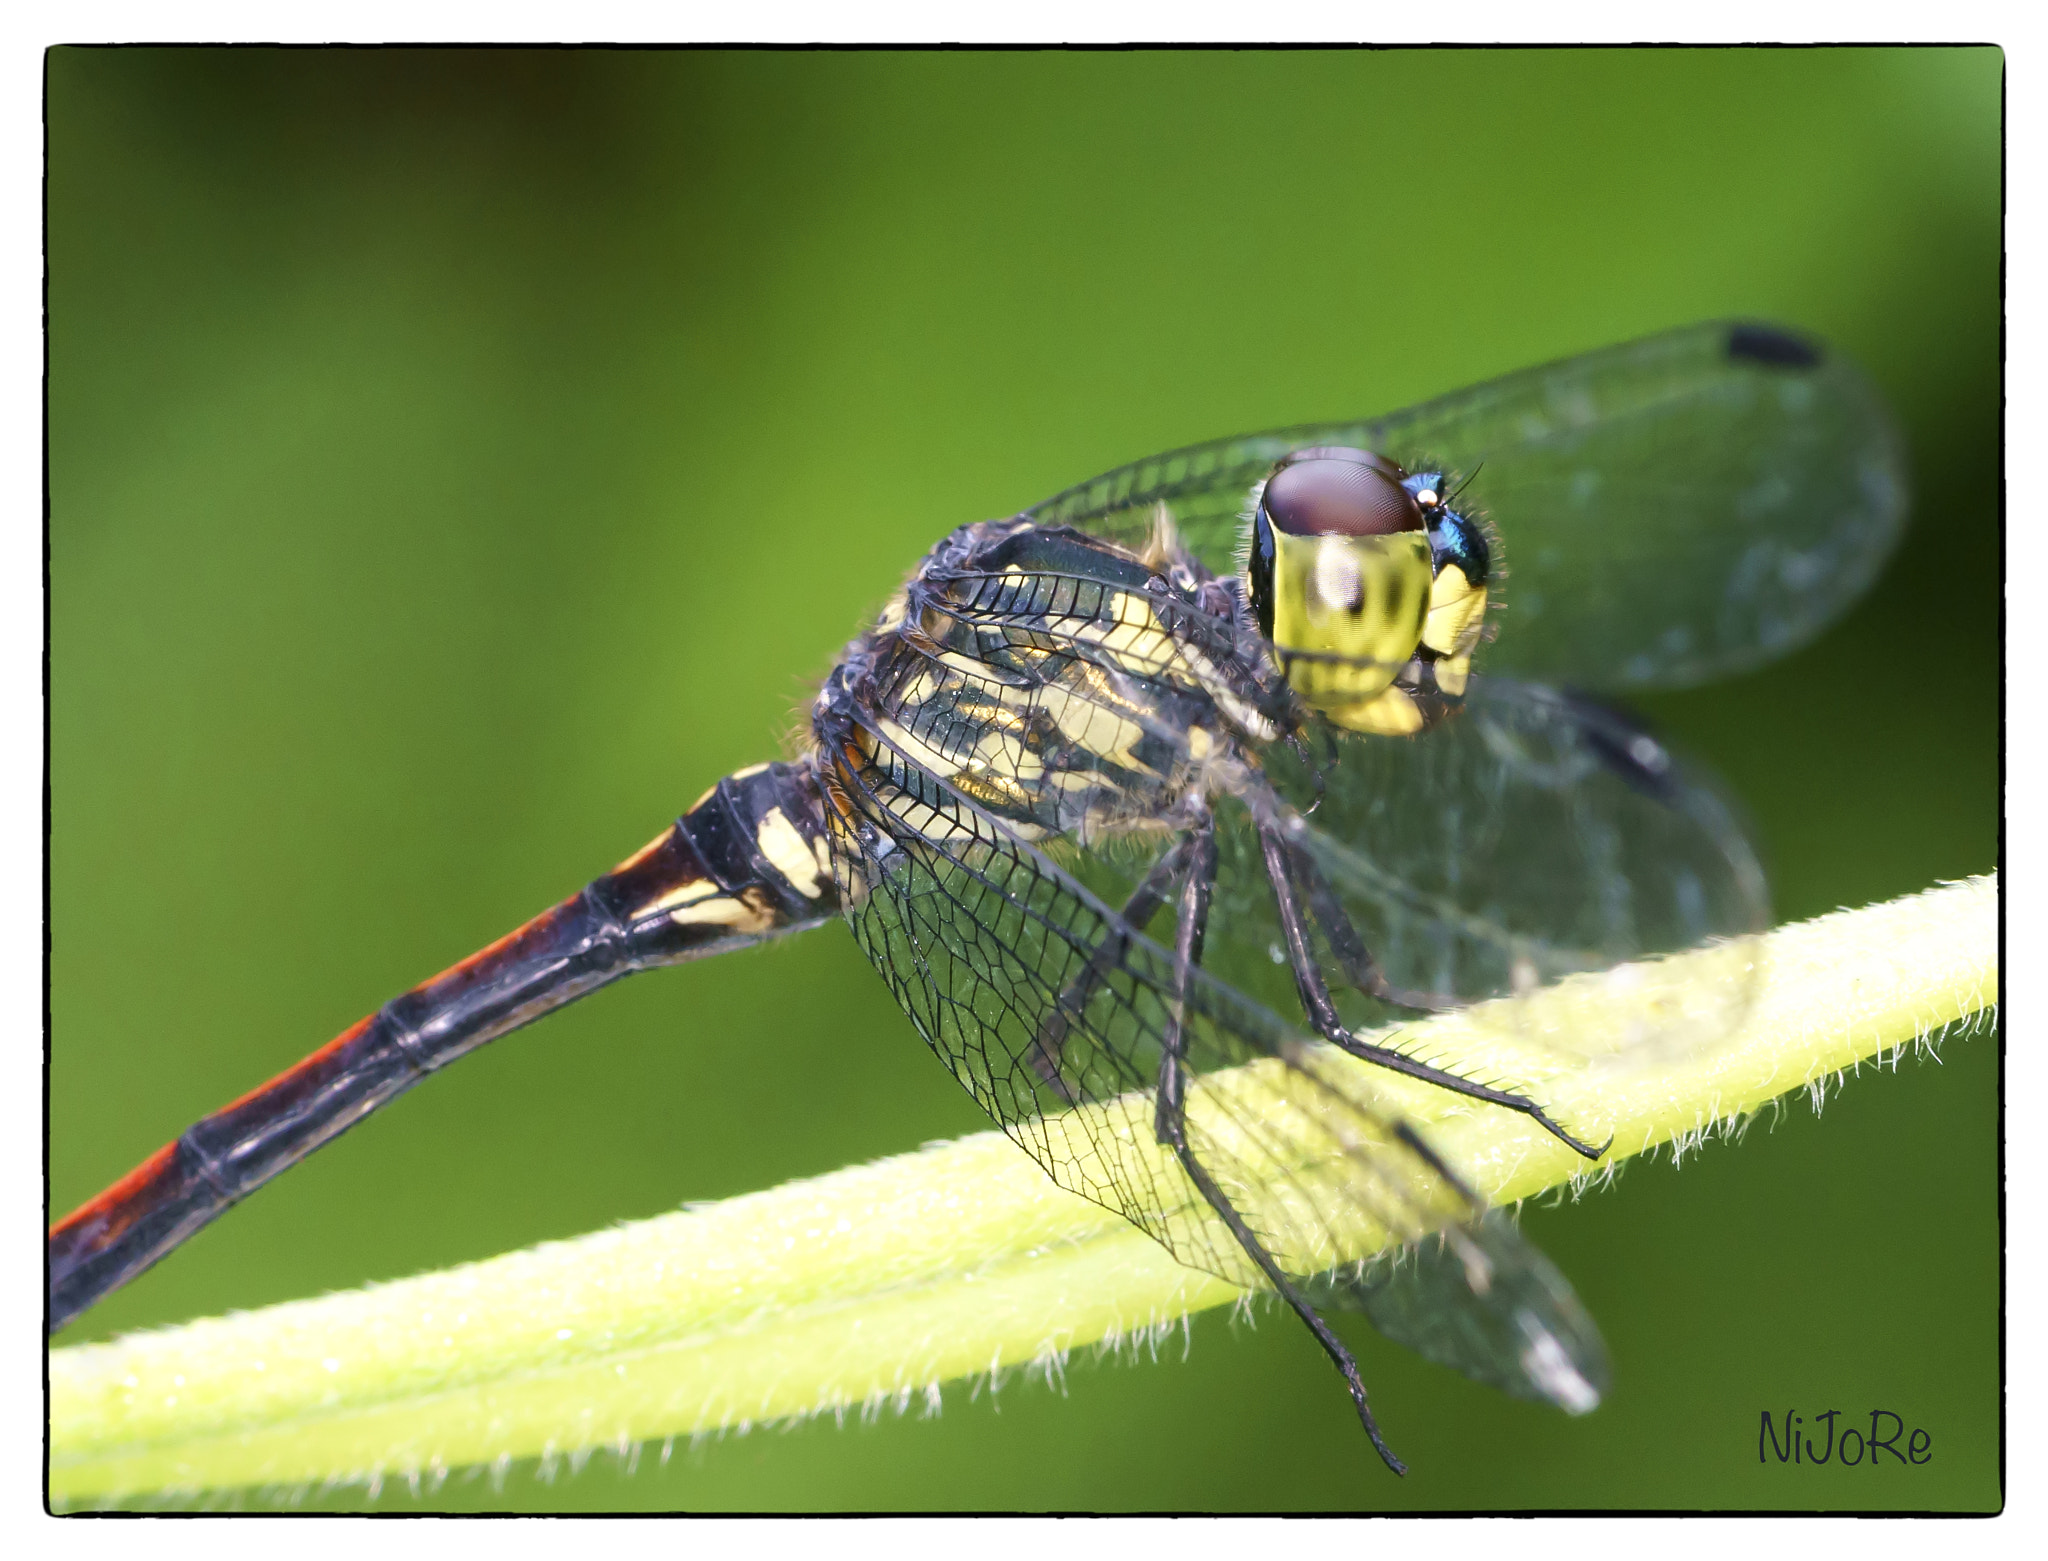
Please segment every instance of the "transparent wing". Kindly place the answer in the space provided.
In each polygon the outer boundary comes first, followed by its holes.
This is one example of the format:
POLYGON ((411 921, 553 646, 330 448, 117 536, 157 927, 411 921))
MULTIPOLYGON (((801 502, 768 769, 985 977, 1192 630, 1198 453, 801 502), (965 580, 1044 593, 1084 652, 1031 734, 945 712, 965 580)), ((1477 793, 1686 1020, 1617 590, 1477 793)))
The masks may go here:
POLYGON ((1681 687, 1740 672, 1785 654, 1812 638, 1866 589, 1902 532, 1908 492, 1900 437, 1877 394, 1853 364, 1809 341, 1767 326, 1701 324, 1509 376, 1383 417, 1307 426, 1193 446, 1115 470, 1033 507, 1026 515, 1142 548, 1162 504, 1202 562, 1220 575, 1234 574, 1240 517, 1274 461, 1294 448, 1331 443, 1373 448, 1413 470, 1443 468, 1463 488, 1460 502, 1491 522, 1502 544, 1503 605, 1496 640, 1480 654, 1484 669, 1597 689, 1681 687))
MULTIPOLYGON (((1344 985, 1345 967, 1330 924, 1348 923, 1388 981, 1418 1006, 1453 1007, 1499 998, 1460 1032, 1496 1069, 1512 1063, 1521 1089, 1541 1094, 1541 1080, 1565 1068, 1639 1069, 1714 1048, 1738 1027, 1762 975, 1763 951, 1755 936, 1770 924, 1768 889, 1745 830, 1711 781, 1625 717, 1584 699, 1509 680, 1474 678, 1458 714, 1408 739, 1332 734, 1326 748, 1267 754, 1267 776, 1291 805, 1285 827, 1327 892, 1321 954, 1346 1020, 1361 1029, 1401 1023, 1400 1008, 1344 985), (1568 997, 1586 981, 1630 986, 1627 1016, 1600 1029, 1568 997), (1684 979, 1660 986, 1658 956, 1692 951, 1684 979)), ((1212 967, 1229 980, 1271 979, 1276 929, 1270 898, 1250 886, 1252 842, 1239 841, 1237 875, 1248 887, 1233 897, 1212 967)), ((1459 1059, 1440 1050, 1425 1060, 1462 1072, 1459 1059)))
POLYGON ((857 938, 923 1036, 980 1105, 1059 1185, 1122 1214, 1183 1262, 1252 1289, 1266 1280, 1163 1142, 1158 1087, 1170 1033, 1194 1075, 1185 1093, 1184 1130, 1191 1151, 1284 1274, 1318 1282, 1319 1295, 1364 1310, 1398 1340, 1465 1373, 1579 1412, 1597 1400, 1606 1373, 1597 1335, 1567 1285, 1507 1224, 1490 1218, 1386 1105, 1372 1067, 1305 1039, 1263 1008, 1173 957, 1037 850, 946 785, 901 785, 907 774, 882 762, 849 779, 851 813, 836 838, 854 893, 849 918, 857 938), (1408 1251, 1405 1263, 1360 1263, 1388 1247, 1408 1251))

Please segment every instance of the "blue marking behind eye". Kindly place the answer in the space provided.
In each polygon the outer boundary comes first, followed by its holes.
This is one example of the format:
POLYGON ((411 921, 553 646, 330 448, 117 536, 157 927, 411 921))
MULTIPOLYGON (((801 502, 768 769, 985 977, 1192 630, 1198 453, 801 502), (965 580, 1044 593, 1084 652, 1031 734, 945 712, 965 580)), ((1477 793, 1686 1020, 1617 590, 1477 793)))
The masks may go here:
POLYGON ((1439 573, 1447 563, 1455 563, 1474 586, 1486 583, 1490 567, 1490 554, 1482 532, 1477 525, 1453 511, 1443 510, 1428 534, 1432 550, 1433 572, 1439 573))

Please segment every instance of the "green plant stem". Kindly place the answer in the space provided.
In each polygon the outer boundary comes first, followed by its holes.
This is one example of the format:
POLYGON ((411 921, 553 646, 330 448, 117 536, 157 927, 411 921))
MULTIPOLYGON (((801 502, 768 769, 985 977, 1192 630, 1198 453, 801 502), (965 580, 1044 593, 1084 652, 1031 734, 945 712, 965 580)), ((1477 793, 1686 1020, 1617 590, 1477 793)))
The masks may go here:
MULTIPOLYGON (((461 1466, 635 1444, 796 1416, 936 1401, 942 1382, 1033 1366, 1052 1371, 1072 1348, 1143 1335, 1240 1296, 1235 1286, 1185 1267, 1117 1216, 1061 1190, 1001 1134, 989 1133, 776 1189, 398 1282, 51 1352, 51 1496, 62 1503, 436 1475, 461 1466)), ((1833 1077, 1996 1003, 1998 880, 1989 876, 1779 929, 1745 948, 1761 974, 1740 1032, 1704 1055, 1620 1073, 1596 1057, 1544 1080, 1545 1103, 1583 1128, 1615 1135, 1610 1161, 1673 1142, 1681 1148, 1792 1090, 1821 1091, 1833 1077)), ((1511 1202, 1582 1177, 1586 1164, 1522 1116, 1396 1085, 1395 1099, 1493 1202, 1511 1202)), ((1728 978, 1725 948, 1565 983, 1550 1018, 1574 1034, 1622 1030, 1643 1007, 1728 978)), ((1469 1058, 1484 1055, 1488 1006, 1411 1026, 1415 1043, 1469 1058)))

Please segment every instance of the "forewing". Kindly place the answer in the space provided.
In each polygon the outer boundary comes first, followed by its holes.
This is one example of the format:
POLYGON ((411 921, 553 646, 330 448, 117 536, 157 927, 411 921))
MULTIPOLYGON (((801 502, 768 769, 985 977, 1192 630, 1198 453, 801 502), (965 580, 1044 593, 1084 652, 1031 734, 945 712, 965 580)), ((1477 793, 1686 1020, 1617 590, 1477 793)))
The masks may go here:
POLYGON ((1814 343, 1768 327, 1723 323, 1697 325, 1522 372, 1382 417, 1305 426, 1193 446, 1118 469, 1047 500, 1026 513, 1140 548, 1163 505, 1192 549, 1218 574, 1234 573, 1241 519, 1273 462, 1291 450, 1328 443, 1373 448, 1412 470, 1443 468, 1465 507, 1489 520, 1501 543, 1498 636, 1478 657, 1483 669, 1592 688, 1681 687, 1750 669, 1810 641, 1866 589, 1901 534, 1908 500, 1901 440, 1879 397, 1854 365, 1814 343))
POLYGON ((1589 1408, 1606 1369, 1596 1336, 1561 1278, 1440 1165, 1386 1103, 1372 1067, 1305 1040, 1269 1012, 1198 970, 1177 971, 1174 957, 1006 826, 943 785, 911 798, 885 763, 846 777, 850 812, 837 831, 855 935, 921 1034, 979 1104, 1060 1186, 1122 1214, 1183 1262, 1252 1289, 1268 1281, 1163 1142, 1157 1094, 1162 1058, 1175 1031, 1190 1072, 1183 1125, 1189 1148, 1281 1271, 1375 1317, 1398 1339, 1480 1379, 1543 1395, 1569 1409, 1589 1408), (1398 1267, 1358 1266, 1376 1253, 1413 1248, 1398 1267), (1462 1316, 1423 1326, 1424 1314, 1445 1310, 1462 1316))

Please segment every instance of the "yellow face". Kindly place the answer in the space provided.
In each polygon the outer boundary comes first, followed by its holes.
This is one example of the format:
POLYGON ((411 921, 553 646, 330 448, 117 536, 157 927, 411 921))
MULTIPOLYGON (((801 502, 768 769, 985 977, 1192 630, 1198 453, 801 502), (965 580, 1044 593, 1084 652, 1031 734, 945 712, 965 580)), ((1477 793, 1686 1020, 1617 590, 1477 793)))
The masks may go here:
POLYGON ((1431 556, 1426 535, 1421 530, 1376 536, 1274 536, 1272 640, 1286 654, 1286 671, 1290 682, 1306 700, 1342 724, 1344 713, 1379 696, 1418 649, 1431 601, 1431 556))

